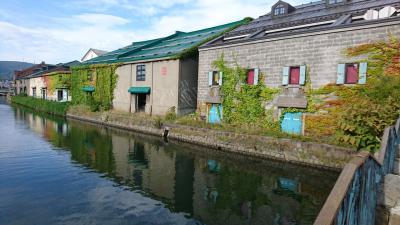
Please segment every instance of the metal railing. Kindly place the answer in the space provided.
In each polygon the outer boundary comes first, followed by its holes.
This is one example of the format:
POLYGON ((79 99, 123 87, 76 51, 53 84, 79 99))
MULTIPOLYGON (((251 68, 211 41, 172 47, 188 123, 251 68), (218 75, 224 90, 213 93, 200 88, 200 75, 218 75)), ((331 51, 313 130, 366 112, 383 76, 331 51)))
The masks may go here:
POLYGON ((364 152, 360 153, 351 160, 343 169, 336 183, 313 225, 371 225, 375 224, 375 213, 377 202, 377 193, 378 187, 382 181, 383 177, 393 171, 396 157, 398 153, 398 145, 400 142, 400 118, 398 118, 396 125, 386 128, 384 134, 380 152, 374 155, 364 152))

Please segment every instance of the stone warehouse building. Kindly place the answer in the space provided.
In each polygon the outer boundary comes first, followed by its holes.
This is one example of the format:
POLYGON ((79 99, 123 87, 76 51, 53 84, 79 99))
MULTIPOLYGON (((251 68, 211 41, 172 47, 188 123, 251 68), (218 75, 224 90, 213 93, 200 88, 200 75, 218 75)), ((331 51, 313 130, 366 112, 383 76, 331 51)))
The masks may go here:
MULTIPOLYGON (((311 87, 315 89, 328 84, 349 85, 360 85, 365 84, 368 78, 367 71, 367 64, 362 62, 363 58, 348 58, 342 53, 348 47, 370 42, 386 39, 389 34, 400 36, 400 2, 396 0, 324 0, 303 5, 293 6, 283 1, 279 1, 272 7, 271 12, 233 30, 215 39, 200 47, 199 53, 198 108, 203 115, 207 115, 213 121, 220 120, 211 117, 223 116, 219 88, 223 79, 219 79, 220 74, 212 64, 217 59, 223 54, 226 62, 232 65, 236 60, 241 66, 249 68, 247 83, 251 85, 263 81, 268 87, 282 88, 282 93, 274 100, 273 105, 276 109, 289 107, 298 108, 306 108, 307 102, 303 90, 308 81, 311 87), (266 80, 259 81, 260 73, 266 80), (214 113, 218 111, 222 113, 214 113)), ((300 133, 302 124, 299 122, 296 133, 300 133)), ((300 119, 295 116, 288 120, 296 120, 300 119)))
MULTIPOLYGON (((198 54, 197 47, 206 42, 243 23, 245 20, 214 27, 191 32, 182 32, 178 31, 174 34, 167 37, 151 40, 139 42, 135 42, 128 46, 105 54, 84 62, 84 65, 94 68, 98 65, 118 65, 115 73, 118 75, 117 83, 113 93, 112 107, 114 110, 134 113, 137 112, 144 112, 151 115, 162 115, 172 109, 179 115, 195 112, 197 101, 198 54)), ((84 86, 81 90, 89 92, 94 96, 98 90, 95 86, 91 87, 84 86)))
POLYGON ((71 101, 71 95, 69 90, 71 83, 71 72, 70 67, 75 66, 81 64, 77 61, 73 61, 68 63, 53 65, 49 65, 46 70, 42 70, 24 77, 23 79, 27 82, 27 89, 26 94, 29 96, 42 99, 62 102, 71 101))
POLYGON ((38 72, 45 71, 54 67, 54 65, 47 64, 44 62, 39 63, 41 64, 37 64, 23 70, 16 71, 15 70, 13 79, 14 83, 15 90, 14 90, 16 95, 21 94, 27 94, 27 93, 29 89, 29 79, 24 79, 28 76, 38 72))

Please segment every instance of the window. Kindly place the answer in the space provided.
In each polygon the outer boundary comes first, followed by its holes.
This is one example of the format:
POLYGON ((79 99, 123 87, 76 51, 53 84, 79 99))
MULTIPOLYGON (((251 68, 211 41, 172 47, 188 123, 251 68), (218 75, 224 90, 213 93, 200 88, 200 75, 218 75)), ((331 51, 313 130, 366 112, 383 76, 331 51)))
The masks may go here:
POLYGON ((345 84, 357 84, 359 79, 358 80, 359 69, 359 65, 356 63, 352 64, 346 64, 345 67, 345 84))
POLYGON ((249 85, 253 85, 254 83, 254 77, 255 73, 254 69, 250 69, 252 70, 248 70, 247 75, 247 84, 249 85))
POLYGON ((281 4, 282 5, 277 5, 274 10, 274 15, 281 15, 285 14, 286 8, 285 10, 285 6, 281 4))
MULTIPOLYGON (((93 81, 93 73, 91 72, 90 71, 87 75, 87 80, 89 81, 93 81)), ((61 76, 60 77, 61 79, 61 76)))
POLYGON ((219 85, 220 73, 217 71, 213 71, 212 78, 212 86, 216 86, 219 85))
POLYGON ((289 82, 289 84, 294 85, 299 85, 300 83, 300 67, 290 67, 289 82))
POLYGON ((337 76, 337 80, 336 83, 339 84, 366 84, 367 76, 367 70, 368 64, 365 62, 362 62, 358 63, 348 63, 338 64, 337 76))
POLYGON ((42 94, 42 99, 47 99, 47 89, 46 88, 42 88, 41 90, 42 94))
POLYGON ((136 76, 136 81, 145 81, 146 72, 145 65, 137 65, 136 76))
POLYGON ((36 87, 32 88, 32 96, 35 97, 36 97, 36 87))
POLYGON ((342 0, 328 0, 328 3, 331 4, 336 4, 341 3, 344 1, 342 0))

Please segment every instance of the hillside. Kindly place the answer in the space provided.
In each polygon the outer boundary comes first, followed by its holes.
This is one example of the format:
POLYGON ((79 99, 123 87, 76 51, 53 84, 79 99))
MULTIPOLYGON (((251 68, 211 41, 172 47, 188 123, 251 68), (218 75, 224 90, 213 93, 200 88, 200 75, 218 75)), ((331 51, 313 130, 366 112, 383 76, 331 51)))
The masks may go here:
POLYGON ((24 62, 12 61, 0 61, 0 80, 8 79, 12 79, 14 71, 16 70, 20 70, 24 69, 33 65, 34 64, 24 62))

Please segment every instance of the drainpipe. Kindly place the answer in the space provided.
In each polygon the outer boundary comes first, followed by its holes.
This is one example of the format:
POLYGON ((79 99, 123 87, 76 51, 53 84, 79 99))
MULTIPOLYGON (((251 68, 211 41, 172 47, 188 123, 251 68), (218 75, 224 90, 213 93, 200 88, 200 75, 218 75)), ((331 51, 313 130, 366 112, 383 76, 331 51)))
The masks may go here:
POLYGON ((154 96, 153 92, 154 90, 153 86, 154 80, 154 66, 152 61, 151 63, 152 73, 151 75, 152 77, 150 93, 151 97, 150 113, 150 116, 152 116, 152 111, 154 96))
MULTIPOLYGON (((131 63, 130 66, 130 71, 129 80, 130 78, 129 83, 129 88, 132 87, 132 79, 133 79, 132 75, 132 71, 133 67, 131 63)), ((129 113, 132 113, 132 95, 133 94, 129 93, 129 113)))

